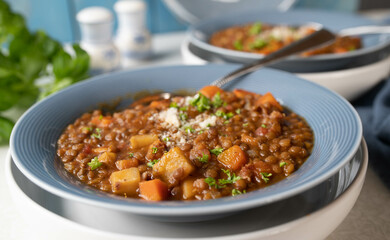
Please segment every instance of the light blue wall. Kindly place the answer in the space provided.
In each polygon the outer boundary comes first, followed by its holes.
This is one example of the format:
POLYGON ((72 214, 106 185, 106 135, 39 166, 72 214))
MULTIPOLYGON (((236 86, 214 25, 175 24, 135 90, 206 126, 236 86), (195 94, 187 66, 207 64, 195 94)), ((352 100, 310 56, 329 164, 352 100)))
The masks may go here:
MULTIPOLYGON (((49 35, 58 40, 64 42, 77 41, 80 37, 78 25, 75 19, 77 12, 86 7, 93 6, 102 6, 111 9, 117 0, 5 0, 11 4, 11 7, 17 11, 21 12, 26 18, 29 26, 31 30, 41 29, 45 30, 49 35)), ((157 33, 182 30, 186 29, 187 26, 170 13, 164 4, 162 0, 145 0, 148 6, 147 21, 148 29, 153 33, 157 33)), ((300 8, 304 7, 319 8, 346 11, 353 11, 357 9, 359 0, 297 0, 296 8, 300 8)))

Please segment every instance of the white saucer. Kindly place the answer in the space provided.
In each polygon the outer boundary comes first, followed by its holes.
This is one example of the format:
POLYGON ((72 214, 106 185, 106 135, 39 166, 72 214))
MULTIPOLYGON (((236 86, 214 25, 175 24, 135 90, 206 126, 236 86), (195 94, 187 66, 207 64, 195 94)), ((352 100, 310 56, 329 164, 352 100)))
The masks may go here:
POLYGON ((282 239, 309 239, 313 240, 323 239, 331 233, 342 222, 354 205, 361 190, 367 169, 368 157, 366 145, 364 140, 355 157, 338 173, 339 177, 334 177, 303 194, 262 208, 248 211, 222 219, 207 222, 191 223, 170 223, 156 222, 137 217, 125 218, 120 214, 111 212, 105 212, 100 209, 62 199, 45 191, 28 180, 14 165, 9 154, 6 160, 6 177, 9 188, 14 201, 21 214, 29 225, 28 239, 37 239, 41 240, 50 239, 71 239, 75 240, 82 239, 107 240, 140 239, 144 240, 169 239, 181 239, 194 240, 207 239, 222 240, 265 239, 269 240, 282 239), (333 199, 328 199, 328 203, 310 202, 310 196, 320 194, 324 191, 328 191, 333 199), (345 191, 339 193, 340 186, 348 186, 345 191), (277 213, 283 220, 274 217, 277 213), (296 213, 303 214, 297 218, 296 213))
MULTIPOLYGON (((341 70, 324 72, 314 73, 297 73, 298 76, 307 80, 317 83, 338 93, 348 100, 353 100, 360 96, 365 92, 380 82, 380 81, 389 76, 390 72, 390 57, 371 64, 363 66, 341 70)), ((181 52, 184 64, 192 65, 196 64, 201 65, 211 62, 218 63, 225 63, 220 59, 216 58, 201 52, 196 52, 196 48, 191 48, 191 46, 187 37, 182 43, 181 48, 181 52)))

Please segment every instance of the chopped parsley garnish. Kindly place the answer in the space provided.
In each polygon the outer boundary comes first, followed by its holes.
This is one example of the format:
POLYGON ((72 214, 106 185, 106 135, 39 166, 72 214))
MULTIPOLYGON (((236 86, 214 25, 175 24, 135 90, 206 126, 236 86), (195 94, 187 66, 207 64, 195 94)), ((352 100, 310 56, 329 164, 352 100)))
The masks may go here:
POLYGON ((101 129, 100 128, 96 128, 95 131, 95 133, 91 134, 91 137, 98 138, 96 139, 101 139, 101 129))
POLYGON ((163 141, 168 142, 170 140, 169 137, 165 137, 164 139, 163 137, 163 141))
POLYGON ((91 127, 83 127, 82 130, 84 132, 90 132, 94 129, 91 127))
POLYGON ((267 125, 263 124, 261 124, 261 127, 264 128, 268 128, 267 125))
POLYGON ((188 109, 188 107, 180 107, 179 110, 182 111, 187 111, 188 109))
POLYGON ((196 107, 199 112, 203 112, 210 109, 211 108, 211 104, 209 99, 207 97, 200 93, 198 93, 190 103, 191 105, 196 107))
POLYGON ((103 115, 99 115, 99 120, 102 120, 103 119, 103 115))
POLYGON ((103 163, 99 162, 98 157, 94 157, 89 163, 86 163, 89 165, 92 171, 93 170, 94 170, 100 167, 102 164, 103 163))
POLYGON ((282 167, 286 165, 288 163, 284 162, 280 162, 279 166, 282 167))
POLYGON ((261 174, 260 172, 261 176, 265 183, 268 183, 269 179, 270 176, 271 178, 272 174, 272 173, 261 172, 261 174))
POLYGON ((228 184, 232 184, 236 182, 236 181, 241 179, 241 177, 240 176, 236 176, 235 173, 232 173, 228 170, 226 170, 222 169, 223 172, 227 175, 227 179, 219 179, 219 184, 224 185, 228 184))
POLYGON ((249 123, 245 123, 241 126, 246 127, 250 124, 249 123))
POLYGON ((212 103, 215 108, 217 108, 223 105, 224 103, 225 102, 221 99, 220 94, 220 92, 218 92, 214 95, 212 103))
POLYGON ((259 34, 262 30, 262 23, 260 22, 256 22, 256 24, 255 22, 249 30, 249 34, 251 35, 254 35, 259 34))
POLYGON ((237 189, 232 189, 232 196, 236 196, 239 195, 247 193, 246 192, 246 190, 243 190, 242 192, 237 189))
POLYGON ((159 148, 153 147, 152 148, 152 153, 155 154, 157 153, 158 149, 159 148))
POLYGON ((235 113, 236 111, 236 114, 240 114, 241 113, 241 109, 236 109, 235 113))
POLYGON ((261 39, 256 39, 250 47, 253 49, 260 49, 264 47, 268 44, 265 40, 261 39))
POLYGON ((222 117, 227 120, 233 117, 234 115, 232 112, 226 113, 221 110, 219 110, 215 112, 215 115, 219 117, 222 117))
POLYGON ((202 157, 199 157, 198 160, 203 163, 208 163, 209 157, 209 155, 207 154, 203 154, 202 157))
POLYGON ((178 108, 178 104, 175 102, 171 102, 170 104, 170 108, 178 108))
POLYGON ((240 40, 236 40, 233 44, 233 45, 236 50, 242 50, 243 49, 243 45, 241 41, 240 40))
POLYGON ((147 163, 147 166, 153 168, 153 166, 161 159, 154 159, 156 160, 152 160, 147 163))
POLYGON ((225 186, 218 185, 217 181, 215 181, 217 180, 211 177, 207 177, 207 178, 203 180, 211 187, 215 187, 217 189, 225 187, 225 186))
POLYGON ((185 132, 187 132, 189 134, 194 132, 195 131, 191 126, 187 126, 184 128, 185 132))
POLYGON ((179 118, 183 121, 187 120, 188 119, 188 115, 185 113, 179 113, 179 118))
POLYGON ((227 124, 231 121, 227 120, 223 123, 226 124, 227 124))
POLYGON ((130 151, 129 155, 131 158, 134 157, 134 153, 131 153, 130 151))
POLYGON ((221 153, 222 153, 224 149, 222 148, 217 148, 210 150, 211 153, 217 156, 221 153))

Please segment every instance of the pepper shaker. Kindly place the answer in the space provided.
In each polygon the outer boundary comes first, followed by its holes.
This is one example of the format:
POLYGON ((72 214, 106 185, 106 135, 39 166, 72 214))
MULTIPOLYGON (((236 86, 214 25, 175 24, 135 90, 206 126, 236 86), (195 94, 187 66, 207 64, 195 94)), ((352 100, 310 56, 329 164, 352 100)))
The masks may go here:
POLYGON ((115 3, 114 8, 118 18, 118 28, 115 40, 115 43, 121 54, 121 64, 122 68, 128 68, 142 63, 151 57, 151 37, 145 23, 146 17, 146 5, 144 1, 140 0, 122 0, 115 3))
POLYGON ((113 36, 113 14, 108 9, 101 7, 90 7, 82 10, 77 14, 76 18, 79 23, 82 37, 80 45, 90 56, 91 60, 91 75, 95 75, 116 70, 120 67, 120 55, 118 50, 114 44, 112 34, 113 36))

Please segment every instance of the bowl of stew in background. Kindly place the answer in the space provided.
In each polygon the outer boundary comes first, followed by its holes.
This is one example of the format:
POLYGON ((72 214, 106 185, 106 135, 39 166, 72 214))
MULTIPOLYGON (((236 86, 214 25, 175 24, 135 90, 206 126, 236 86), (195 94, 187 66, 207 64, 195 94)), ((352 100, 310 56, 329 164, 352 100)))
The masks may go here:
MULTIPOLYGON (((203 20, 191 26, 188 32, 189 40, 195 47, 206 53, 228 62, 235 63, 249 63, 261 58, 280 47, 281 42, 277 38, 265 40, 262 36, 262 31, 266 31, 269 26, 277 29, 273 32, 281 39, 288 38, 292 35, 296 36, 301 35, 314 23, 319 24, 328 29, 336 33, 343 29, 368 25, 375 25, 375 22, 353 14, 329 12, 317 10, 293 10, 285 12, 254 10, 250 11, 240 12, 203 20), (292 28, 288 26, 295 26, 299 31, 293 31, 294 33, 288 34, 292 28), (242 39, 242 41, 234 41, 238 39, 242 39), (222 41, 220 38, 226 38, 222 41), (301 27, 304 31, 299 30, 301 27)), ((366 35, 344 41, 339 39, 335 51, 324 51, 326 54, 315 54, 312 52, 306 56, 292 56, 285 60, 271 65, 274 68, 299 73, 318 72, 336 70, 342 69, 349 66, 361 66, 375 62, 385 58, 390 54, 389 48, 390 42, 390 34, 377 34, 375 35, 366 35), (339 49, 340 45, 343 49, 339 49), (342 53, 336 53, 342 51, 342 53)))
MULTIPOLYGON (((164 153, 158 160, 148 156, 144 165, 153 164, 150 169, 169 168, 160 162, 178 161, 167 165, 179 164, 178 168, 183 167, 182 172, 187 172, 186 164, 192 165, 197 158, 201 169, 203 162, 216 161, 224 163, 219 176, 207 175, 209 179, 206 186, 213 193, 221 194, 220 198, 212 199, 204 195, 198 199, 185 200, 175 197, 161 201, 149 201, 146 197, 136 198, 124 194, 120 183, 111 185, 112 188, 118 187, 119 195, 103 191, 105 185, 88 185, 81 181, 83 177, 92 182, 102 180, 94 177, 99 171, 104 172, 108 169, 99 167, 111 160, 112 155, 107 153, 108 148, 121 148, 121 146, 105 146, 93 145, 93 149, 87 151, 96 151, 96 156, 86 162, 88 173, 84 175, 85 167, 73 172, 75 176, 70 176, 66 170, 68 161, 57 157, 72 156, 72 150, 77 151, 77 134, 86 134, 91 144, 102 136, 109 142, 104 124, 111 121, 108 116, 115 117, 116 113, 105 115, 94 110, 101 108, 103 103, 107 105, 116 103, 118 111, 122 110, 132 103, 134 96, 141 93, 158 91, 169 92, 195 92, 219 77, 237 68, 239 65, 208 65, 206 66, 179 66, 148 68, 140 70, 126 71, 102 75, 68 88, 36 104, 21 117, 13 131, 10 144, 12 156, 17 166, 27 178, 46 190, 60 197, 77 201, 108 209, 113 209, 167 221, 197 221, 220 217, 228 214, 278 201, 295 195, 316 186, 337 172, 356 153, 362 138, 362 129, 359 117, 351 105, 340 96, 324 88, 286 73, 275 70, 263 69, 229 85, 224 91, 242 89, 243 95, 253 93, 265 97, 269 91, 282 107, 301 116, 313 132, 314 145, 310 149, 310 154, 301 166, 285 178, 259 189, 241 188, 232 183, 241 176, 240 169, 244 168, 244 164, 236 166, 220 160, 216 153, 221 150, 220 156, 229 149, 240 151, 246 146, 237 146, 233 143, 222 146, 215 145, 206 153, 195 152, 195 158, 188 152, 189 159, 183 160, 174 143, 166 149, 167 154, 175 157, 164 157, 164 153), (75 145, 64 145, 62 151, 59 139, 66 134, 70 142, 75 141, 75 145), (94 121, 100 126, 91 129, 89 124, 94 121), (71 131, 76 126, 85 133, 71 131), (86 119, 86 126, 78 125, 84 121, 83 115, 86 119), (222 192, 226 190, 228 194, 222 192)), ((212 106, 207 111, 213 111, 212 119, 219 118, 215 122, 229 125, 239 115, 249 116, 250 112, 241 112, 235 107, 231 117, 227 107, 220 112, 212 106)), ((133 156, 127 156, 129 161, 118 163, 114 172, 129 169, 135 170, 133 156)), ((136 194, 143 183, 153 180, 146 173, 137 186, 126 184, 125 189, 136 188, 136 194)), ((156 134, 158 126, 154 127, 138 127, 134 136, 145 135, 145 128, 156 134)), ((170 182, 169 176, 164 176, 165 170, 161 174, 172 196, 172 188, 183 185, 170 182)), ((133 139, 129 136, 129 146, 141 145, 149 140, 133 139)), ((161 149, 158 145, 153 145, 143 154, 158 154, 161 149)), ((260 182, 266 183, 265 178, 273 179, 269 172, 259 172, 260 182)), ((166 106, 164 112, 169 115, 168 111, 179 111, 182 103, 178 102, 179 106, 166 106)), ((184 132, 200 135, 204 133, 200 129, 185 128, 184 132)), ((151 188, 158 192, 162 189, 160 184, 154 184, 151 188)), ((161 142, 174 136, 158 135, 161 142)), ((214 123, 209 121, 204 128, 212 128, 214 123)), ((109 180, 113 182, 122 178, 118 175, 109 180)), ((276 162, 281 167, 286 168, 287 163, 276 162)), ((221 94, 222 99, 232 95, 221 94)), ((274 104, 270 109, 281 107, 274 104)), ((128 154, 139 154, 129 150, 128 154)), ((269 127, 264 124, 264 132, 269 127)), ((181 195, 183 189, 177 189, 181 195)), ((245 152, 246 157, 252 153, 245 152)), ((207 100, 197 99, 202 102, 207 100)))

